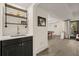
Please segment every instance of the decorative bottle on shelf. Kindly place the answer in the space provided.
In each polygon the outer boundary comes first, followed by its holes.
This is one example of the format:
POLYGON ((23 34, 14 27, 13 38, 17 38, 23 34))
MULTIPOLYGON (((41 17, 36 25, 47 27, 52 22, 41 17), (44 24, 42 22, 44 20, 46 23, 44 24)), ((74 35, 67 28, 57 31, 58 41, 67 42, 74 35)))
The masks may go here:
POLYGON ((20 11, 17 11, 16 14, 18 16, 20 16, 20 11))

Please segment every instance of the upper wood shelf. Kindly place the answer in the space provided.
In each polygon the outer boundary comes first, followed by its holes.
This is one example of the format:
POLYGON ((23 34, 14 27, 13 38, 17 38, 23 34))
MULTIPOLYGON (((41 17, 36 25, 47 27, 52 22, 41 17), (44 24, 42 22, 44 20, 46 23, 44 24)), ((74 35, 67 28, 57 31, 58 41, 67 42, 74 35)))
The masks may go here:
POLYGON ((16 17, 20 18, 27 19, 27 17, 20 16, 12 14, 6 13, 4 14, 6 15, 16 17))
POLYGON ((28 12, 26 10, 19 8, 16 7, 5 3, 5 6, 8 7, 19 10, 24 12, 28 12))

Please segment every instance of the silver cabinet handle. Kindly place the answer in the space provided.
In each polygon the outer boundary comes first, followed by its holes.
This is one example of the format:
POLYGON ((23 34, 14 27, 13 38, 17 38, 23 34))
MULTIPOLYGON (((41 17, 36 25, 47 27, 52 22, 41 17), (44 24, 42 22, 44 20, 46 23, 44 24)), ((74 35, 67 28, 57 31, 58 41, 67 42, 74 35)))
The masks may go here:
POLYGON ((22 47, 24 44, 25 43, 22 43, 22 47))

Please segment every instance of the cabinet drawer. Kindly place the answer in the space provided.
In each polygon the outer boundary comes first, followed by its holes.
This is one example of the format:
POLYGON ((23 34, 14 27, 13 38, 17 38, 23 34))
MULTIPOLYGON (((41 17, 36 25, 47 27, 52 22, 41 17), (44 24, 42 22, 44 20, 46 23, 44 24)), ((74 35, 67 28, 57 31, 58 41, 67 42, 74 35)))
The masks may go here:
POLYGON ((22 42, 22 46, 32 46, 32 41, 28 41, 26 42, 22 42))
POLYGON ((27 41, 32 41, 33 39, 33 37, 31 35, 30 37, 26 37, 22 38, 22 42, 27 41))

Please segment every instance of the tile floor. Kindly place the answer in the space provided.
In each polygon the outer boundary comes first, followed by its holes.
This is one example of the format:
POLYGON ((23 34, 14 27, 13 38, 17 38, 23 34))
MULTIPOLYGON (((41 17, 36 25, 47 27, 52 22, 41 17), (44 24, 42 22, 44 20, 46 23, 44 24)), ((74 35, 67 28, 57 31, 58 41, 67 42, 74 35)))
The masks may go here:
POLYGON ((63 39, 65 40, 59 39, 50 39, 48 43, 49 45, 48 49, 44 51, 39 53, 38 56, 79 56, 79 41, 74 40, 70 39, 71 40, 67 39, 63 39))

